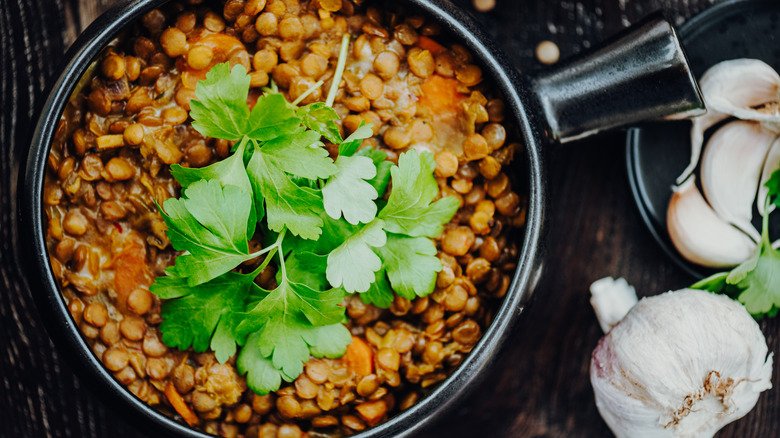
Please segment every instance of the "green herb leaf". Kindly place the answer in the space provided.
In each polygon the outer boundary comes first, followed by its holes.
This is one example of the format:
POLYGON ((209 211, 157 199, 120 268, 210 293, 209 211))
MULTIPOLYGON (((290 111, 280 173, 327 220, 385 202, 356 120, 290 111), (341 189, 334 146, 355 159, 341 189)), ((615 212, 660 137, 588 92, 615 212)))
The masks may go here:
POLYGON ((439 193, 437 184, 433 174, 435 166, 433 155, 427 152, 419 154, 413 149, 399 156, 398 165, 391 169, 393 187, 386 206, 379 212, 379 217, 386 221, 385 229, 390 232, 417 237, 427 237, 434 238, 440 236, 443 230, 443 225, 450 221, 459 207, 459 201, 453 197, 445 197, 431 204, 433 200, 439 193))
POLYGON ((163 320, 160 326, 163 342, 168 346, 184 350, 191 347, 197 352, 204 352, 210 347, 214 350, 219 361, 224 362, 236 353, 236 342, 233 333, 237 323, 234 314, 244 311, 245 301, 253 284, 253 276, 229 272, 208 282, 192 287, 183 278, 168 276, 157 278, 150 288, 153 293, 165 300, 162 305, 161 315, 163 320))
POLYGON ((334 358, 342 356, 351 340, 351 334, 343 324, 334 324, 316 327, 311 326, 297 320, 293 320, 282 324, 271 320, 262 331, 250 335, 237 358, 237 366, 239 373, 247 375, 247 384, 256 393, 265 394, 279 389, 282 379, 291 383, 303 370, 303 365, 311 356, 334 358))
POLYGON ((723 273, 718 273, 706 278, 701 280, 689 287, 692 289, 703 290, 713 292, 718 292, 722 290, 726 285, 726 280, 729 274, 728 272, 721 272, 723 273))
POLYGON ((263 355, 261 349, 263 341, 258 333, 249 336, 246 342, 242 347, 237 357, 236 364, 237 371, 242 375, 246 375, 246 379, 248 387, 258 394, 264 395, 276 390, 281 386, 282 375, 279 370, 275 368, 271 360, 263 355))
POLYGON ((263 144, 260 150, 256 149, 255 154, 261 153, 270 164, 294 176, 309 179, 327 178, 336 173, 337 167, 320 141, 320 134, 314 131, 303 131, 296 134, 279 137, 263 144))
POLYGON ((383 261, 392 287, 398 295, 408 299, 413 299, 417 296, 422 297, 429 295, 434 290, 437 276, 442 267, 440 260, 436 257, 437 251, 432 240, 421 237, 409 237, 388 233, 386 245, 377 250, 383 261))
POLYGON ((269 229, 279 232, 286 227, 294 234, 306 239, 311 239, 315 240, 320 236, 323 223, 320 214, 322 210, 322 196, 320 191, 306 187, 300 187, 293 182, 290 176, 277 166, 261 151, 256 151, 248 163, 247 170, 255 192, 263 194, 266 207, 266 215, 269 229))
POLYGON ((206 75, 206 79, 198 82, 195 92, 195 98, 190 103, 190 115, 193 119, 192 126, 204 136, 229 140, 237 140, 246 133, 248 124, 249 112, 247 101, 250 79, 244 67, 238 63, 231 71, 229 63, 222 63, 214 66, 206 75))
POLYGON ((382 266, 382 260, 372 251, 372 247, 378 248, 384 246, 386 242, 386 238, 382 220, 376 220, 367 225, 355 234, 348 238, 328 255, 326 275, 328 282, 334 287, 343 287, 348 293, 361 292, 366 292, 375 280, 375 274, 382 266))
POLYGON ((244 166, 243 155, 246 148, 246 142, 242 141, 238 143, 236 150, 232 155, 225 159, 204 167, 198 168, 194 168, 184 167, 178 164, 173 164, 170 169, 171 173, 180 185, 185 189, 195 182, 202 180, 216 180, 222 183, 222 185, 231 185, 236 186, 245 190, 251 193, 251 185, 244 166))
POLYGON ((317 102, 301 107, 297 111, 297 115, 308 129, 318 133, 332 143, 337 144, 341 143, 342 141, 338 126, 339 117, 335 110, 321 102, 317 102))
MULTIPOLYGON (((249 193, 253 193, 252 187, 244 165, 244 156, 246 148, 246 141, 241 141, 232 155, 225 159, 201 168, 189 168, 176 164, 170 166, 171 173, 181 186, 185 189, 194 183, 201 180, 218 180, 223 186, 232 185, 238 187, 249 193)), ((248 235, 253 236, 257 221, 262 219, 264 215, 264 210, 261 193, 256 193, 253 202, 254 208, 251 212, 248 224, 248 235)))
POLYGON ((780 207, 780 170, 777 170, 772 173, 770 177, 765 184, 768 190, 767 197, 769 204, 773 204, 777 207, 780 207))
POLYGON ((341 143, 339 147, 339 156, 351 156, 355 154, 362 143, 363 140, 373 136, 373 132, 372 125, 361 122, 358 128, 341 143))
POLYGON ((737 286, 743 290, 738 296, 738 300, 745 305, 746 309, 753 315, 762 315, 768 313, 775 307, 780 307, 780 253, 770 247, 762 247, 760 256, 753 261, 749 260, 745 264, 750 262, 751 266, 741 266, 736 269, 743 268, 743 272, 734 277, 729 276, 728 282, 737 286))
POLYGON ((321 255, 306 251, 294 251, 285 259, 287 275, 291 281, 307 285, 309 287, 316 290, 327 290, 329 287, 325 274, 327 263, 327 256, 321 255))
POLYGON ((343 215, 345 220, 351 224, 366 223, 370 222, 376 217, 377 207, 374 201, 378 196, 376 189, 366 181, 376 177, 376 169, 371 159, 363 156, 339 156, 336 161, 337 173, 329 179, 322 189, 324 208, 330 217, 337 219, 343 215))
POLYGON ((239 372, 249 372, 248 379, 254 390, 262 393, 278 389, 273 386, 277 380, 266 366, 261 366, 259 374, 255 375, 250 364, 256 362, 258 358, 265 358, 270 360, 272 366, 285 381, 293 381, 302 371, 303 365, 311 355, 337 356, 343 354, 350 339, 349 331, 340 323, 344 316, 344 308, 339 305, 343 299, 343 291, 336 289, 319 292, 306 285, 291 281, 286 277, 286 267, 281 270, 279 278, 280 283, 277 288, 267 293, 246 316, 238 326, 239 335, 250 333, 239 355, 239 372))
POLYGON ((394 293, 388 280, 385 269, 381 269, 376 272, 374 281, 366 292, 359 294, 362 301, 368 304, 372 304, 377 307, 382 308, 389 308, 394 300, 394 293))
POLYGON ((780 310, 780 252, 774 249, 769 239, 769 204, 778 202, 780 191, 780 168, 772 174, 766 185, 769 190, 765 199, 766 211, 762 219, 762 238, 754 256, 750 258, 729 272, 716 274, 693 285, 693 289, 702 289, 724 294, 734 297, 745 306, 746 310, 757 318, 767 316, 774 317, 780 310))
POLYGON ((301 125, 302 121, 296 114, 294 109, 288 104, 283 95, 276 93, 264 94, 258 98, 250 114, 246 136, 254 140, 261 141, 269 141, 281 136, 292 135, 302 131, 301 125))
POLYGON ((249 253, 248 246, 248 222, 252 205, 250 194, 236 186, 223 186, 216 180, 201 180, 190 185, 183 193, 181 199, 168 199, 161 210, 161 214, 168 228, 168 235, 175 250, 188 252, 177 257, 174 270, 179 277, 187 278, 188 283, 192 286, 209 281, 231 270, 243 262, 257 256, 249 253))
POLYGON ((385 193, 391 178, 390 172, 394 164, 387 160, 387 154, 383 151, 376 149, 367 147, 357 151, 357 155, 364 156, 371 158, 376 168, 376 176, 368 181, 377 192, 380 199, 385 193))

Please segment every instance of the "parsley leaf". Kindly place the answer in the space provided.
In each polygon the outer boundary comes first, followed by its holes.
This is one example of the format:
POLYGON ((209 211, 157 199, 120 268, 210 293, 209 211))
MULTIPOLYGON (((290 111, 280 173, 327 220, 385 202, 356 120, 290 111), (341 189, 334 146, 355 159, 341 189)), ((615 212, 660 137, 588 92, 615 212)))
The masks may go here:
POLYGON ((387 243, 382 220, 376 220, 367 225, 355 234, 349 237, 327 256, 327 263, 326 278, 333 287, 343 287, 348 293, 361 292, 366 292, 375 280, 375 274, 382 266, 382 260, 372 251, 371 247, 382 247, 387 243))
POLYGON ((311 356, 318 357, 338 358, 342 356, 351 340, 351 334, 343 324, 336 324, 314 327, 304 323, 297 319, 292 319, 280 324, 277 320, 269 321, 264 330, 250 335, 238 356, 236 364, 240 374, 247 374, 247 385, 257 394, 266 394, 279 388, 282 380, 292 382, 303 370, 303 365, 311 356))
POLYGON ((300 133, 279 137, 263 144, 261 148, 255 150, 255 154, 262 153, 271 165, 295 176, 308 179, 327 178, 337 172, 337 167, 320 141, 320 134, 314 131, 304 131, 300 133))
POLYGON ((777 207, 780 207, 780 169, 773 171, 770 177, 765 184, 768 190, 767 195, 768 200, 769 204, 773 204, 777 207))
POLYGON ((193 119, 192 126, 204 136, 229 140, 236 140, 243 136, 247 130, 249 115, 249 109, 246 102, 250 83, 250 78, 242 65, 238 64, 231 69, 229 63, 222 63, 214 66, 206 75, 206 79, 198 82, 195 92, 195 98, 190 103, 190 115, 193 119))
POLYGON ((386 245, 377 250, 384 263, 390 283, 397 294, 408 299, 413 299, 417 296, 423 297, 429 295, 435 288, 437 274, 442 268, 440 260, 436 257, 437 251, 434 243, 429 239, 421 237, 410 237, 388 233, 386 245))
POLYGON ((232 155, 225 159, 204 167, 198 168, 194 168, 184 167, 178 164, 173 164, 170 168, 171 173, 180 185, 185 189, 195 182, 202 180, 216 180, 220 182, 224 185, 233 185, 250 192, 251 186, 247 175, 245 169, 243 158, 244 152, 246 148, 246 141, 242 141, 238 143, 235 151, 232 155))
POLYGON ((391 168, 393 187, 386 205, 378 215, 386 222, 385 229, 390 232, 417 237, 427 237, 434 238, 440 236, 443 230, 443 224, 447 223, 454 215, 459 207, 459 201, 453 197, 445 197, 431 204, 439 192, 433 173, 435 166, 433 155, 427 152, 420 154, 416 151, 411 150, 399 156, 398 165, 391 168))
POLYGON ((382 197, 385 193, 390 181, 391 176, 390 171, 394 164, 387 160, 387 154, 383 151, 376 149, 367 147, 357 151, 357 155, 365 156, 371 158, 376 168, 376 176, 367 182, 372 185, 378 193, 378 197, 382 197))
POLYGON ((319 290, 327 290, 329 286, 325 275, 327 260, 326 256, 306 251, 296 251, 291 253, 285 260, 287 275, 291 281, 305 284, 312 288, 319 290))
POLYGON ((324 208, 330 217, 337 219, 343 215, 345 220, 351 224, 367 223, 373 220, 376 215, 377 207, 374 201, 378 196, 376 189, 366 181, 376 177, 376 169, 371 158, 360 156, 339 156, 336 161, 337 173, 327 181, 322 190, 324 208))
POLYGON ((318 133, 332 143, 339 144, 342 140, 337 123, 339 117, 335 110, 321 102, 317 102, 301 107, 297 111, 297 115, 305 126, 311 130, 318 133))
POLYGON ((768 313, 775 307, 780 307, 780 253, 769 246, 762 245, 759 255, 741 265, 737 269, 742 269, 735 278, 728 277, 727 282, 735 285, 743 290, 737 298, 752 315, 762 315, 768 313))
MULTIPOLYGON (((762 222, 762 238, 754 256, 744 262, 729 272, 719 273, 698 282, 691 287, 695 289, 701 289, 724 294, 734 297, 745 306, 746 310, 757 318, 767 316, 774 317, 780 310, 780 251, 774 249, 769 239, 769 209, 766 207, 762 222)), ((772 174, 766 185, 768 190, 765 202, 767 206, 773 204, 777 205, 780 201, 780 168, 772 174)))
MULTIPOLYGON (((225 159, 201 168, 189 168, 176 164, 172 165, 170 169, 171 173, 180 185, 185 189, 194 183, 201 180, 217 180, 225 186, 232 185, 240 188, 249 193, 253 193, 252 187, 244 165, 244 157, 247 141, 240 141, 232 155, 225 159)), ((262 194, 256 192, 253 202, 254 208, 251 212, 248 224, 248 235, 253 236, 257 221, 263 218, 264 212, 262 194)))
POLYGON ((253 284, 254 276, 229 272, 210 281, 194 287, 189 286, 185 279, 173 276, 158 277, 149 290, 164 300, 161 311, 162 321, 160 328, 163 342, 168 346, 181 349, 193 348, 195 352, 204 352, 210 347, 214 350, 219 361, 224 362, 236 353, 236 341, 232 334, 236 325, 235 313, 243 311, 248 293, 253 284))
POLYGON ((303 365, 311 355, 318 357, 337 357, 343 354, 351 338, 349 331, 341 323, 344 316, 344 308, 340 306, 344 295, 343 290, 335 289, 319 292, 304 284, 293 282, 287 276, 286 263, 282 262, 278 278, 279 286, 271 291, 262 291, 266 294, 247 314, 238 327, 239 336, 249 333, 247 340, 238 357, 239 372, 248 374, 247 380, 251 388, 261 394, 277 389, 282 379, 289 382, 295 379, 303 370, 303 365), (257 367, 253 366, 264 360, 269 361, 257 367))
POLYGON ((373 136, 373 130, 371 124, 361 123, 358 128, 341 143, 339 147, 339 156, 352 156, 357 151, 363 140, 373 136))
POLYGON ((275 93, 268 93, 258 98, 250 114, 247 129, 246 136, 252 139, 260 141, 268 141, 283 135, 291 135, 302 131, 301 126, 301 121, 282 95, 277 92, 275 93))
POLYGON ((183 193, 181 199, 167 199, 160 212, 168 228, 167 234, 175 250, 188 252, 177 257, 174 269, 177 276, 187 278, 188 284, 192 286, 209 281, 231 270, 243 262, 257 256, 248 252, 248 222, 252 206, 250 194, 238 187, 230 185, 224 187, 216 180, 201 180, 190 185, 183 193))
POLYGON ((375 273, 375 279, 367 291, 361 294, 360 297, 365 303, 374 305, 380 308, 389 308, 394 300, 394 293, 387 278, 387 273, 384 268, 383 268, 375 273))
POLYGON ((307 187, 301 187, 295 184, 289 175, 277 166, 273 160, 260 150, 255 152, 249 162, 247 168, 252 185, 256 193, 262 193, 265 202, 268 227, 273 231, 280 232, 285 227, 294 234, 306 239, 317 239, 322 232, 321 228, 323 223, 320 214, 322 210, 322 195, 320 191, 307 187))

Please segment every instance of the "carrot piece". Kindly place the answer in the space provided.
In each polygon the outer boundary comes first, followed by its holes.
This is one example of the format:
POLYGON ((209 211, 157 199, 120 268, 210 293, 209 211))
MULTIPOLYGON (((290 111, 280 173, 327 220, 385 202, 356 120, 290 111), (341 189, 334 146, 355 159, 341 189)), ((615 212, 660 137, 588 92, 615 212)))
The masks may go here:
POLYGON ((365 402, 356 406, 355 409, 361 418, 362 418, 372 427, 379 423, 386 414, 388 410, 385 400, 380 399, 373 401, 365 402))
POLYGON ((353 336, 352 341, 347 347, 346 353, 343 358, 349 369, 361 376, 370 375, 373 371, 373 352, 370 346, 360 338, 353 336))
POLYGON ((436 55, 446 50, 444 46, 439 43, 431 38, 423 35, 418 37, 417 43, 418 47, 422 48, 422 49, 430 51, 432 55, 436 55))
POLYGON ((165 388, 164 393, 166 397, 176 412, 183 418, 185 422, 191 426, 195 426, 199 423, 199 419, 197 416, 187 404, 171 382, 168 382, 165 388))
POLYGON ((451 78, 447 78, 434 73, 422 83, 421 90, 420 105, 428 108, 435 114, 439 114, 449 112, 455 112, 459 111, 459 105, 465 96, 458 92, 458 80, 451 78))
POLYGON ((125 302, 128 295, 136 289, 141 288, 148 288, 152 281, 153 277, 146 261, 146 249, 145 244, 141 237, 131 232, 131 233, 124 237, 120 251, 114 255, 112 262, 114 273, 114 288, 118 296, 117 303, 124 310, 125 302))

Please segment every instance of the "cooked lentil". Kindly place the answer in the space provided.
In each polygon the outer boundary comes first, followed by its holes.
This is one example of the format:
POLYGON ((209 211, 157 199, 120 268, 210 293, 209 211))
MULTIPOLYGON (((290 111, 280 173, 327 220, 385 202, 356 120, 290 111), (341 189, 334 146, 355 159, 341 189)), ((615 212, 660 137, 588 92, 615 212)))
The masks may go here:
MULTIPOLYGON (((97 71, 66 107, 52 147, 42 200, 48 216, 48 241, 51 263, 72 316, 102 362, 129 391, 166 414, 178 418, 163 392, 170 383, 199 417, 199 429, 226 437, 301 437, 308 432, 337 437, 367 429, 412 406, 463 361, 490 322, 497 302, 507 292, 518 251, 512 231, 525 225, 525 198, 512 187, 507 170, 518 144, 507 141, 512 132, 504 127, 504 103, 484 85, 482 71, 465 47, 440 45, 439 27, 419 16, 390 15, 352 0, 228 0, 191 6, 174 4, 146 13, 121 41, 102 55, 97 71), (299 378, 269 395, 253 394, 235 370, 234 358, 220 365, 212 354, 170 349, 161 341, 160 301, 147 288, 176 257, 154 204, 176 195, 178 188, 167 167, 173 163, 199 168, 229 155, 231 143, 203 137, 189 125, 189 104, 198 80, 216 63, 227 61, 244 65, 251 75, 250 100, 273 80, 292 102, 319 79, 328 90, 335 66, 341 34, 348 30, 354 37, 343 83, 334 104, 346 135, 365 121, 373 124, 375 137, 367 142, 386 150, 391 160, 410 147, 434 152, 435 174, 442 193, 462 199, 462 207, 437 241, 443 266, 431 296, 410 300, 397 296, 388 310, 378 309, 355 296, 345 299, 350 331, 372 352, 371 368, 356 373, 340 359, 310 359, 299 378)), ((257 280, 263 284, 273 280, 274 271, 268 268, 257 280)), ((319 89, 303 102, 323 100, 319 89)))

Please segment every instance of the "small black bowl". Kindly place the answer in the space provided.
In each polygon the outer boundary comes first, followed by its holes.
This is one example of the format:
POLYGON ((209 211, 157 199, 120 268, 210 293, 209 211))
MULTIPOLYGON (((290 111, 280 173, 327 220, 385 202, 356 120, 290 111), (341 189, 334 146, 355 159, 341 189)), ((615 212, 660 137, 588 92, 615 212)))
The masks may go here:
MULTIPOLYGON (((518 153, 513 177, 526 189, 528 196, 527 224, 511 285, 492 322, 472 351, 452 374, 417 404, 386 422, 358 435, 362 437, 407 435, 420 430, 445 414, 485 374, 528 301, 541 272, 541 246, 546 191, 542 153, 543 145, 559 140, 567 140, 606 128, 670 114, 700 110, 704 106, 672 26, 660 19, 650 20, 592 53, 531 78, 519 74, 467 13, 446 1, 404 0, 385 3, 395 7, 402 6, 436 20, 451 37, 468 47, 482 66, 486 79, 504 98, 508 122, 518 131, 525 145, 518 153)), ((51 86, 34 131, 19 192, 21 209, 20 228, 25 245, 20 250, 34 296, 56 346, 66 354, 79 372, 121 412, 126 412, 155 435, 206 437, 204 433, 187 427, 146 405, 117 382, 94 355, 72 319, 52 273, 45 242, 45 217, 41 202, 46 163, 56 125, 72 92, 95 58, 124 27, 147 11, 169 0, 136 0, 119 5, 97 19, 77 40, 66 55, 62 74, 51 86)))
MULTIPOLYGON (((691 123, 686 121, 670 121, 650 123, 628 130, 626 154, 629 181, 634 199, 644 223, 656 241, 670 258, 685 272, 698 279, 711 275, 717 271, 688 262, 677 252, 668 235, 666 224, 666 213, 675 180, 688 164, 690 156, 690 133, 691 123)), ((780 69, 780 2, 773 0, 733 0, 720 3, 689 20, 680 29, 680 38, 689 56, 692 70, 697 77, 701 77, 707 69, 720 62, 740 58, 750 58, 761 59, 776 69, 780 69)), ((759 215, 755 215, 755 225, 760 229, 759 215)))

